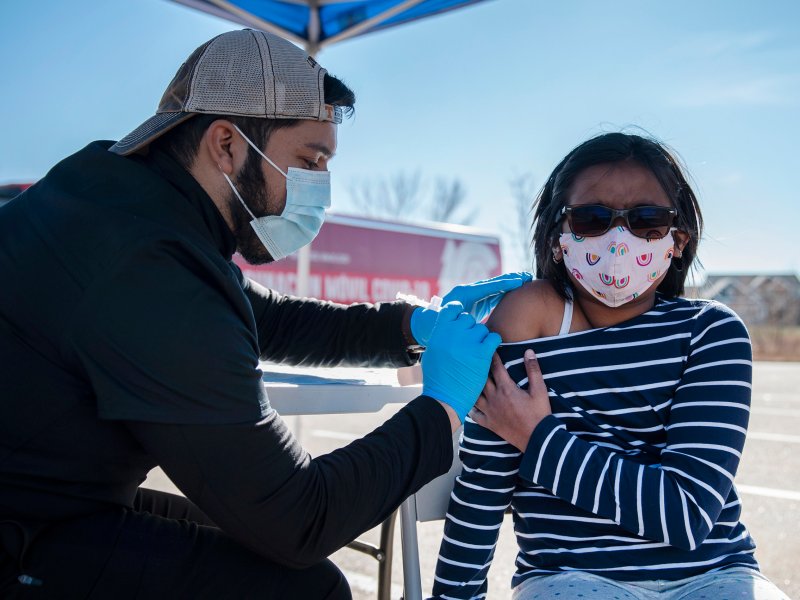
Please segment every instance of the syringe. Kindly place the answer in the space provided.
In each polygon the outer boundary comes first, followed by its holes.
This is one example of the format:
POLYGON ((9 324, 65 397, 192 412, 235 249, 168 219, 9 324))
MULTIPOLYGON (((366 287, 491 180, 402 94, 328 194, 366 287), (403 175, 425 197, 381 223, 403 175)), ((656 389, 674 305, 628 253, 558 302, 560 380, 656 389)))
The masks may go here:
POLYGON ((396 295, 396 299, 400 300, 413 305, 432 309, 438 312, 441 308, 442 298, 438 296, 434 295, 429 302, 412 294, 406 294, 399 291, 396 295))

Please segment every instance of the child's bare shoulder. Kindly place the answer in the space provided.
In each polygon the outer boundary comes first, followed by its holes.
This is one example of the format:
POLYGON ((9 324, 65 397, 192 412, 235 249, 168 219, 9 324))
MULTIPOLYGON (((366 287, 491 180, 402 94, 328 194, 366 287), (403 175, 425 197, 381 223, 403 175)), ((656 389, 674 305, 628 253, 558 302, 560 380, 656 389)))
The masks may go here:
POLYGON ((553 335, 557 332, 564 310, 564 301, 547 280, 533 280, 506 294, 490 316, 487 325, 490 330, 499 333, 504 342, 513 342, 553 335), (555 331, 552 330, 555 322, 555 331))

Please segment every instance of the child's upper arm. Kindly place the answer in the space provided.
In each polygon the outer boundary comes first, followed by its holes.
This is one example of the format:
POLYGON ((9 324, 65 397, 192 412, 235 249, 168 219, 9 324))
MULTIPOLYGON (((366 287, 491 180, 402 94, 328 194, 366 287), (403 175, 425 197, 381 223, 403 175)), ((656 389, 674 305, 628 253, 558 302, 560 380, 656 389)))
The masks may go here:
POLYGON ((490 330, 498 333, 504 342, 522 341, 557 334, 564 308, 564 302, 547 281, 535 280, 524 284, 519 288, 508 292, 491 314, 486 324, 490 330))

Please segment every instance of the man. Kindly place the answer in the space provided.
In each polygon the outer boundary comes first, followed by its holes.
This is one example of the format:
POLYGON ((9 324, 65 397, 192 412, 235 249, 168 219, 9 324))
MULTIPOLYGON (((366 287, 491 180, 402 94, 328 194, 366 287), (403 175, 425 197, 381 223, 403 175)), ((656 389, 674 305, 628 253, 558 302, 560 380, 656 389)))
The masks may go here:
POLYGON ((247 280, 230 260, 235 249, 254 264, 280 259, 310 242, 319 230, 330 196, 327 167, 336 150, 336 125, 355 100, 351 91, 295 46, 271 34, 248 30, 222 34, 197 49, 180 69, 164 95, 156 115, 118 143, 95 142, 55 166, 44 179, 0 210, 0 525, 0 593, 3 597, 94 598, 349 598, 348 584, 327 556, 388 516, 404 498, 449 467, 452 459, 451 435, 480 394, 498 337, 461 310, 486 305, 530 276, 514 275, 455 289, 439 314, 400 303, 344 306, 280 295, 247 280), (258 359, 301 365, 412 365, 421 346, 426 347, 423 394, 377 430, 342 449, 313 459, 302 449, 270 405, 262 385, 258 359), (159 464, 187 498, 137 489, 150 469, 159 464))

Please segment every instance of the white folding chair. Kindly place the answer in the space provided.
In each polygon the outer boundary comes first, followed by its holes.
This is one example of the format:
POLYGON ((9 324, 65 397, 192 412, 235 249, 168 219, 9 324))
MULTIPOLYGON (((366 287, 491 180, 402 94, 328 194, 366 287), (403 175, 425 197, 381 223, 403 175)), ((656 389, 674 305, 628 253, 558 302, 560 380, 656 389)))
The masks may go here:
POLYGON ((447 473, 431 481, 407 499, 400 507, 402 560, 403 564, 404 591, 403 600, 422 600, 423 596, 420 570, 419 551, 416 523, 445 519, 451 493, 456 476, 461 473, 461 463, 458 457, 458 441, 463 428, 459 428, 453 435, 454 461, 447 473))

